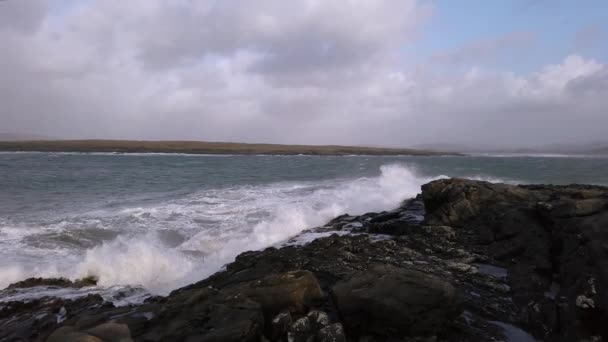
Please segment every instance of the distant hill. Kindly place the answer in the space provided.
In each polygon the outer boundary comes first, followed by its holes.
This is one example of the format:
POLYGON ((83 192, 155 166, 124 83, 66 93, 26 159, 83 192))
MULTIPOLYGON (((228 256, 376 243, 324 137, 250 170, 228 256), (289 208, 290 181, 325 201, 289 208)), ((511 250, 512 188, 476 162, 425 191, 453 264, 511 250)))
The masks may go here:
POLYGON ((54 152, 104 152, 127 153, 178 153, 201 154, 253 154, 276 155, 401 155, 421 156, 442 155, 459 155, 454 153, 426 150, 395 148, 364 147, 331 145, 291 145, 269 144, 253 144, 220 142, 182 141, 139 141, 117 140, 42 140, 16 141, 0 141, 0 151, 31 151, 54 152))

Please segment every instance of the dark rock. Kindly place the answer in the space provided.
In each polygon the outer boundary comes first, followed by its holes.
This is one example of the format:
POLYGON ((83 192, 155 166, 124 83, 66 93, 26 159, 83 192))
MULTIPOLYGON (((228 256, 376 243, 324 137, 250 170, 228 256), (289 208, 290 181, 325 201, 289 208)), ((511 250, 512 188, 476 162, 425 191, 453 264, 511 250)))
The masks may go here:
POLYGON ((90 276, 92 277, 87 277, 74 281, 64 278, 29 278, 25 280, 17 282, 8 286, 7 289, 29 288, 31 287, 42 286, 65 287, 78 288, 90 286, 95 286, 97 283, 97 278, 90 276))
POLYGON ((151 319, 148 323, 148 328, 142 336, 137 338, 149 341, 255 341, 263 334, 264 320, 261 308, 259 304, 243 297, 226 297, 216 291, 205 289, 181 293, 178 297, 172 298, 164 305, 158 315, 151 319))
POLYGON ((289 311, 285 311, 280 313, 275 317, 272 320, 270 324, 270 330, 268 335, 271 341, 285 340, 287 337, 287 333, 293 322, 292 316, 289 311))
POLYGON ((46 341, 49 342, 104 342, 103 340, 94 336, 81 332, 76 331, 73 327, 68 326, 64 326, 56 330, 46 341))
POLYGON ((127 325, 114 323, 106 323, 92 328, 85 331, 78 331, 75 327, 69 326, 63 326, 52 333, 47 340, 47 342, 128 342, 133 341, 129 329, 127 325))
POLYGON ((435 334, 441 332, 445 327, 448 321, 459 315, 461 311, 461 299, 456 289, 449 283, 436 277, 413 270, 378 264, 371 266, 368 270, 354 273, 349 279, 338 283, 333 288, 333 294, 341 317, 349 332, 359 335, 369 333, 384 336, 411 336, 435 334))
POLYGON ((0 316, 0 341, 22 340, 29 341, 43 341, 66 320, 72 317, 76 317, 90 310, 104 309, 103 300, 99 295, 90 295, 85 297, 69 300, 47 297, 27 302, 15 302, 1 303, 0 316))
POLYGON ((457 227, 457 234, 468 249, 482 253, 498 261, 509 263, 509 279, 515 303, 519 306, 519 315, 536 336, 552 340, 608 339, 608 327, 599 323, 608 321, 608 218, 608 187, 578 185, 562 186, 524 185, 518 186, 452 179, 432 182, 423 187, 423 197, 427 210, 426 222, 430 224, 445 224, 457 227), (545 294, 556 281, 561 289, 555 298, 548 298, 545 294))
POLYGON ((342 324, 338 323, 334 323, 319 330, 316 341, 321 342, 346 342, 346 339, 342 325, 342 324))
POLYGON ((315 338, 315 333, 313 325, 308 317, 302 317, 295 321, 288 332, 288 341, 293 342, 313 342, 315 338))
MULTIPOLYGON (((324 312, 316 310, 312 310, 305 317, 301 317, 292 324, 288 332, 288 341, 299 342, 311 342, 317 339, 322 330, 329 326, 330 323, 328 315, 324 312)), ((321 335, 330 337, 331 331, 326 331, 321 335)))
POLYGON ((286 308, 294 312, 304 312, 309 306, 323 297, 323 293, 315 276, 310 271, 292 271, 286 273, 270 275, 258 280, 225 288, 225 292, 230 295, 242 295, 260 304, 262 308, 268 317, 272 317, 286 308))
POLYGON ((529 191, 520 187, 459 179, 441 179, 422 186, 422 197, 426 209, 425 222, 430 225, 444 225, 456 227, 461 227, 490 207, 497 207, 506 202, 517 205, 530 201, 529 191))

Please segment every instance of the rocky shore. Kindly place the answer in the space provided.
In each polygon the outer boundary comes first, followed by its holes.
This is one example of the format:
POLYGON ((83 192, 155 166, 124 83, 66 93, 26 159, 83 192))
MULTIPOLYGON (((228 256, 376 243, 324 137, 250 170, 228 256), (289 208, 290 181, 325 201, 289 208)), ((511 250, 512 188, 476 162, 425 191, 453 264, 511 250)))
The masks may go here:
MULTIPOLYGON (((608 188, 582 185, 560 186, 530 185, 517 186, 447 178, 424 185, 421 194, 394 211, 353 216, 343 215, 312 231, 322 237, 308 243, 294 242, 283 247, 243 253, 221 271, 202 281, 174 291, 168 297, 154 297, 139 305, 116 307, 96 295, 71 299, 43 298, 27 302, 0 302, 0 341, 288 341, 292 342, 391 341, 608 341, 608 188)), ((94 279, 73 282, 54 279, 30 279, 11 286, 10 290, 45 285, 74 287, 89 286, 94 279)))

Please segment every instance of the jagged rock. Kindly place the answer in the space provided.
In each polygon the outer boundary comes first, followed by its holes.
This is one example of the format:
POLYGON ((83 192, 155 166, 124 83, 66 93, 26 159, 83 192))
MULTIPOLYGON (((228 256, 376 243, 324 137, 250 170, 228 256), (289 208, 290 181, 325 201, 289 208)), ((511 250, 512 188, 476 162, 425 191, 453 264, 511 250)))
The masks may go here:
POLYGON ((109 323, 105 323, 87 330, 85 331, 78 331, 74 326, 64 326, 58 329, 49 336, 46 342, 132 342, 131 335, 128 326, 123 324, 109 323))
POLYGON ((269 337, 271 341, 285 340, 287 336, 287 333, 293 322, 292 316, 289 311, 285 311, 280 313, 272 319, 270 328, 269 337))
POLYGON ((288 332, 288 342, 313 342, 315 338, 315 334, 314 329, 312 323, 308 317, 302 317, 294 322, 288 332))
POLYGON ((434 334, 442 331, 449 320, 459 315, 461 311, 461 299, 456 289, 449 283, 436 277, 413 270, 378 264, 371 266, 368 270, 354 273, 349 279, 338 283, 333 288, 333 293, 339 312, 348 331, 357 334, 371 333, 382 336, 412 336, 434 334))
POLYGON ((227 295, 219 291, 211 289, 189 290, 171 298, 163 305, 159 313, 147 323, 149 327, 142 336, 144 340, 155 341, 180 341, 185 340, 208 341, 255 341, 263 334, 264 318, 259 304, 243 296, 235 295, 227 295))
POLYGON ((445 224, 457 227, 457 234, 468 250, 477 250, 493 259, 509 263, 509 279, 515 303, 519 306, 520 315, 536 335, 549 340, 576 340, 598 336, 608 339, 608 327, 602 323, 608 320, 608 246, 608 187, 580 185, 560 186, 528 185, 507 185, 456 179, 450 179, 432 182, 424 186, 422 195, 427 209, 426 222, 430 224, 445 224), (559 294, 547 299, 545 294, 556 281, 560 288, 559 294))
POLYGON ((47 340, 47 342, 104 342, 103 340, 94 336, 81 332, 76 331, 73 327, 69 326, 65 326, 56 330, 47 340))
POLYGON ((29 278, 25 280, 14 283, 8 286, 7 289, 30 288, 30 287, 43 286, 67 287, 78 288, 90 286, 95 286, 97 283, 97 277, 87 277, 73 281, 65 278, 29 278))
POLYGON ((328 315, 325 312, 317 310, 312 310, 307 314, 307 318, 308 318, 315 329, 317 330, 326 326, 330 324, 330 320, 328 315))
POLYGON ((260 304, 265 313, 270 317, 287 308, 297 312, 303 312, 309 306, 323 297, 323 293, 314 274, 308 271, 292 271, 286 273, 270 275, 258 280, 235 286, 226 288, 225 291, 229 294, 240 294, 260 304))
POLYGON ((43 341, 68 318, 78 316, 89 310, 97 310, 114 307, 112 305, 104 304, 103 299, 98 295, 87 295, 89 296, 68 300, 58 298, 46 297, 26 302, 16 302, 0 303, 0 341, 22 340, 29 341, 43 341))
POLYGON ((316 341, 321 342, 346 342, 346 338, 344 334, 344 330, 341 323, 334 323, 319 330, 316 341))
POLYGON ((123 324, 111 323, 105 323, 86 330, 87 334, 97 337, 105 341, 110 342, 127 342, 132 341, 130 331, 127 325, 123 324))
MULTIPOLYGON (((330 325, 330 320, 326 312, 316 310, 312 310, 307 315, 296 320, 290 327, 287 334, 287 340, 291 342, 311 342, 316 340, 323 329, 330 325)), ((325 335, 331 332, 324 332, 325 335)))

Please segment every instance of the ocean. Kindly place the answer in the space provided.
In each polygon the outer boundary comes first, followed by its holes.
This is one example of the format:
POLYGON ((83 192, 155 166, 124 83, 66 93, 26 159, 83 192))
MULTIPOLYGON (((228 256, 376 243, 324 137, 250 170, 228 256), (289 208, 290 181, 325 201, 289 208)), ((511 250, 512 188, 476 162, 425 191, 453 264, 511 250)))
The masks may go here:
POLYGON ((13 282, 30 277, 65 277, 74 279, 92 275, 99 279, 98 286, 84 289, 41 288, 26 290, 0 291, 0 301, 34 298, 51 294, 69 298, 96 292, 119 305, 140 301, 150 295, 166 295, 172 290, 207 277, 219 270, 241 252, 281 245, 307 228, 316 227, 343 213, 355 214, 392 209, 419 193, 421 184, 443 177, 462 177, 493 182, 570 184, 577 183, 608 185, 608 158, 594 157, 499 155, 484 155, 460 157, 296 156, 264 156, 149 154, 0 153, 0 290, 13 282))

